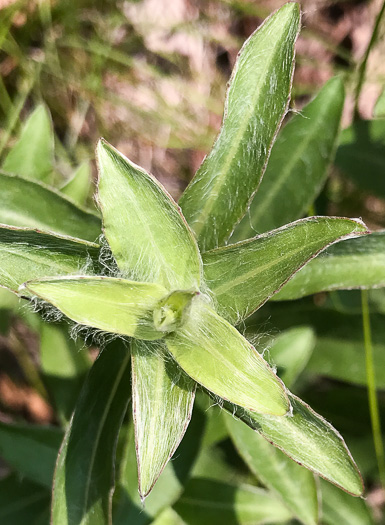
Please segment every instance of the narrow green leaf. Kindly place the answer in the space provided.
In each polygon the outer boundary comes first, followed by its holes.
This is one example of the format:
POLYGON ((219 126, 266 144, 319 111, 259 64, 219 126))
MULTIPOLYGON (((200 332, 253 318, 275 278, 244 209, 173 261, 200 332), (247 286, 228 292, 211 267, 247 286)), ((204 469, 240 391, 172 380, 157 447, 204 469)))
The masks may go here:
POLYGON ((135 280, 158 283, 169 289, 197 289, 200 283, 201 273, 201 261, 197 245, 193 235, 176 204, 155 178, 131 162, 105 141, 101 140, 98 145, 97 151, 99 167, 99 179, 98 198, 103 216, 104 232, 120 269, 124 275, 135 280))
POLYGON ((88 353, 86 349, 81 347, 81 343, 77 343, 70 338, 68 332, 68 327, 58 324, 42 322, 40 330, 40 361, 41 367, 44 377, 44 381, 53 399, 59 419, 66 424, 69 420, 71 416, 85 376, 91 366, 91 362, 88 353))
POLYGON ((87 240, 93 242, 98 239, 101 232, 101 226, 99 218, 87 210, 77 207, 74 203, 52 188, 36 182, 0 172, 0 222, 7 225, 40 229, 46 231, 87 240))
POLYGON ((271 362, 277 366, 277 374, 289 389, 295 381, 306 365, 309 360, 316 343, 315 333, 311 327, 301 326, 287 330, 279 335, 273 340, 268 352, 271 362))
POLYGON ((185 217, 196 234, 202 251, 206 251, 224 243, 229 237, 235 226, 245 213, 249 203, 260 182, 277 132, 288 107, 294 64, 294 46, 300 26, 300 11, 298 3, 287 3, 264 22, 244 44, 232 74, 226 98, 222 128, 210 154, 206 157, 190 185, 182 196, 180 202, 185 217))
POLYGON ((0 480, 0 523, 8 525, 19 525, 23 524, 36 525, 46 525, 50 499, 50 494, 48 490, 27 480, 20 480, 14 475, 12 475, 0 480))
POLYGON ((355 182, 359 188, 372 192, 377 196, 385 197, 385 185, 383 176, 385 169, 385 119, 371 121, 365 120, 356 120, 353 125, 346 129, 341 133, 339 145, 336 155, 335 164, 341 171, 355 182))
POLYGON ((83 206, 86 204, 87 198, 89 195, 91 183, 91 170, 89 162, 85 162, 78 167, 71 178, 62 186, 60 191, 69 197, 75 202, 79 205, 83 206))
POLYGON ((28 178, 40 180, 45 182, 49 181, 50 176, 53 172, 54 160, 54 138, 51 117, 48 110, 44 105, 40 105, 34 110, 25 123, 22 129, 21 134, 19 139, 9 152, 4 161, 2 168, 6 171, 28 178))
POLYGON ((141 341, 134 341, 132 345, 132 376, 133 398, 133 413, 135 425, 136 449, 139 476, 139 492, 142 498, 148 495, 165 466, 176 450, 185 432, 190 421, 195 394, 196 383, 180 369, 178 365, 167 354, 167 350, 161 342, 152 343, 141 341))
POLYGON ((369 510, 364 500, 359 498, 354 498, 348 494, 345 493, 332 485, 321 480, 322 506, 322 512, 323 522, 328 525, 341 525, 341 523, 349 523, 349 525, 372 525, 374 523, 369 510))
POLYGON ((292 408, 292 415, 285 417, 279 417, 259 414, 234 407, 230 405, 225 405, 226 409, 262 435, 266 439, 281 450, 295 461, 317 474, 355 496, 361 495, 363 491, 362 479, 356 465, 341 436, 331 425, 296 396, 289 394, 289 398, 292 408))
POLYGON ((214 296, 219 313, 234 324, 248 317, 271 297, 304 265, 321 251, 334 242, 368 233, 365 225, 359 220, 329 217, 313 217, 300 220, 249 240, 205 253, 203 258, 205 277, 208 286, 214 296))
POLYGON ((97 276, 93 277, 85 276, 74 276, 76 277, 50 278, 27 282, 20 289, 20 293, 24 293, 24 290, 52 304, 68 317, 77 323, 99 329, 108 332, 152 340, 161 338, 166 334, 157 330, 154 325, 153 312, 159 301, 168 293, 160 284, 142 283, 115 278, 97 276))
POLYGON ((111 501, 114 483, 115 450, 118 434, 130 395, 130 353, 122 344, 114 344, 106 347, 95 362, 87 378, 78 401, 71 424, 66 434, 57 462, 54 483, 52 510, 52 525, 111 525, 111 501))
POLYGON ((236 486, 211 480, 196 478, 189 482, 183 495, 174 506, 177 513, 190 525, 242 525, 275 524, 287 521, 292 517, 291 513, 275 495, 265 490, 247 485, 240 485, 236 486))
POLYGON ((225 420, 232 439, 239 453, 254 474, 268 489, 273 491, 280 497, 297 519, 307 525, 316 525, 318 521, 318 499, 316 483, 312 473, 296 463, 280 450, 270 444, 259 434, 227 413, 225 420))
POLYGON ((234 233, 232 240, 242 240, 254 236, 255 232, 262 233, 284 225, 305 215, 320 191, 328 173, 327 169, 334 155, 344 101, 344 89, 342 81, 339 77, 334 77, 326 83, 314 100, 302 109, 300 113, 294 115, 279 134, 271 153, 266 172, 248 213, 234 233))
POLYGON ((20 285, 27 281, 51 275, 56 276, 78 273, 84 271, 92 274, 97 263, 99 253, 97 245, 88 242, 61 236, 43 233, 36 230, 6 226, 0 226, 0 285, 8 288, 16 293, 20 285))
POLYGON ((0 421, 0 457, 22 475, 44 487, 51 488, 54 469, 56 459, 62 438, 62 433, 58 428, 52 427, 35 426, 23 424, 7 424, 0 421))
POLYGON ((288 300, 300 298, 315 293, 340 289, 351 289, 355 288, 364 289, 385 287, 385 232, 375 232, 370 235, 357 239, 353 239, 330 247, 318 257, 311 261, 296 274, 275 296, 273 300, 288 300))
POLYGON ((260 412, 281 415, 285 414, 289 409, 289 405, 283 385, 268 365, 249 342, 232 326, 219 316, 202 300, 196 298, 192 303, 189 318, 179 330, 169 335, 165 339, 169 350, 173 357, 189 376, 215 394, 236 404, 260 412))

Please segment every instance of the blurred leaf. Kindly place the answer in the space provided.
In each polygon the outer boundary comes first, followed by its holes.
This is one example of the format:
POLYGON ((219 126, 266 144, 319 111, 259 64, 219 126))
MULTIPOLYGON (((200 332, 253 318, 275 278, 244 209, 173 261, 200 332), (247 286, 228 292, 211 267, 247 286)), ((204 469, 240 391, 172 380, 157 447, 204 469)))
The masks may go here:
POLYGON ((51 488, 55 464, 56 459, 63 436, 59 428, 51 427, 36 426, 24 424, 7 424, 0 421, 0 455, 5 461, 22 475, 39 484, 50 489, 51 488))
POLYGON ((248 204, 260 182, 277 132, 288 107, 294 64, 294 46, 300 26, 300 12, 298 3, 287 3, 264 22, 244 44, 233 72, 226 98, 222 128, 210 153, 203 162, 192 182, 181 197, 180 203, 185 217, 196 234, 202 251, 206 251, 224 243, 229 237, 234 227, 246 212, 248 204))
POLYGON ((318 502, 317 489, 314 476, 310 471, 297 464, 280 450, 270 444, 258 433, 227 414, 225 418, 230 435, 238 452, 255 476, 270 490, 278 494, 293 514, 304 524, 313 525, 318 524, 318 502))
POLYGON ((58 416, 62 422, 67 423, 71 416, 85 376, 91 365, 91 361, 86 348, 81 348, 81 343, 77 345, 69 336, 67 326, 50 323, 42 322, 40 330, 40 358, 41 368, 44 376, 44 380, 53 398, 58 416))
POLYGON ((176 361, 189 376, 215 394, 232 402, 259 412, 271 413, 279 415, 285 414, 290 408, 283 385, 268 365, 249 342, 232 326, 219 316, 202 300, 196 298, 192 304, 188 319, 180 329, 166 337, 167 347, 176 361))
POLYGON ((204 269, 207 285, 214 295, 217 306, 218 312, 231 322, 236 323, 241 321, 250 315, 261 306, 284 285, 286 281, 324 248, 337 241, 367 233, 367 228, 361 221, 343 218, 325 217, 313 217, 300 220, 273 231, 243 242, 213 250, 204 254, 204 269))
POLYGON ((153 317, 153 310, 161 298, 168 293, 162 286, 146 282, 142 283, 115 278, 98 276, 93 277, 83 276, 65 278, 48 278, 37 281, 27 281, 20 290, 22 294, 24 289, 55 306, 68 317, 77 323, 113 333, 147 339, 159 339, 165 334, 155 329, 153 317))
POLYGON ((337 150, 335 162, 336 166, 355 182, 359 188, 372 192, 377 196, 385 197, 385 120, 357 120, 348 128, 341 133, 339 146, 337 150))
POLYGON ((287 330, 279 335, 273 340, 268 352, 270 360, 273 364, 277 366, 277 371, 278 375, 289 389, 292 386, 299 375, 305 367, 310 358, 316 343, 316 338, 313 329, 305 326, 306 327, 298 327, 287 330))
POLYGON ((385 286, 385 232, 376 232, 358 239, 353 239, 332 246, 301 269, 278 293, 272 300, 284 300, 295 299, 323 291, 358 288, 363 289, 380 287, 385 286))
POLYGON ((185 482, 189 477, 197 455, 200 449, 201 441, 205 426, 205 419, 202 412, 195 407, 192 418, 185 435, 174 457, 165 467, 153 489, 145 501, 144 507, 138 492, 138 477, 133 427, 128 434, 126 444, 121 463, 115 500, 113 520, 114 525, 126 525, 130 523, 137 525, 147 525, 167 507, 174 504, 183 491, 185 482))
POLYGON ((176 204, 155 179, 141 168, 132 163, 108 143, 100 140, 97 150, 100 176, 99 181, 98 198, 103 216, 104 232, 120 269, 124 275, 135 280, 158 283, 169 289, 197 289, 200 283, 201 273, 201 260, 195 239, 176 204))
POLYGON ((344 88, 341 78, 335 76, 325 84, 314 100, 307 105, 286 124, 279 134, 276 142, 273 147, 264 178, 252 203, 249 212, 235 231, 231 241, 247 239, 254 236, 256 232, 265 232, 284 225, 303 216, 308 210, 320 191, 328 173, 328 168, 334 155, 344 101, 344 88))
POLYGON ((152 522, 152 525, 186 525, 186 524, 182 519, 175 511, 175 510, 169 507, 170 508, 167 508, 159 515, 157 519, 152 522))
POLYGON ((71 178, 62 186, 60 191, 72 199, 76 203, 81 206, 85 205, 90 192, 91 182, 91 170, 89 162, 85 162, 78 167, 71 178))
POLYGON ((115 451, 119 431, 127 406, 130 395, 130 355, 128 349, 121 343, 115 343, 106 347, 95 362, 85 382, 77 403, 70 427, 67 431, 58 459, 55 473, 52 510, 52 525, 104 525, 111 522, 111 503, 114 480, 115 451))
POLYGON ((357 496, 362 494, 363 490, 362 478, 340 434, 324 419, 313 411, 308 405, 292 394, 288 394, 292 407, 292 415, 281 417, 260 414, 225 404, 225 408, 249 426, 260 433, 269 442, 276 446, 295 461, 346 491, 357 496))
POLYGON ((275 524, 288 521, 292 516, 281 500, 271 493, 262 489, 246 485, 235 486, 211 480, 196 478, 187 483, 185 492, 174 506, 177 513, 190 525, 242 525, 275 524))
POLYGON ((384 118, 385 116, 385 87, 382 92, 378 98, 375 105, 373 115, 376 118, 384 118))
POLYGON ((98 239, 101 232, 101 226, 99 218, 90 212, 77 206, 54 189, 36 182, 27 180, 17 176, 9 175, 0 172, 0 183, 1 187, 0 198, 0 222, 7 225, 32 228, 87 240, 92 242, 98 239))
POLYGON ((23 127, 19 139, 9 152, 4 161, 2 169, 8 172, 16 174, 26 178, 35 179, 45 182, 50 182, 50 175, 52 174, 54 166, 54 138, 51 117, 47 108, 43 105, 39 105, 28 118, 23 127))
POLYGON ((168 461, 173 455, 185 433, 191 417, 195 394, 196 383, 180 369, 176 363, 167 355, 167 350, 161 342, 150 343, 142 341, 134 341, 132 345, 132 376, 133 398, 133 414, 135 426, 136 446, 136 452, 138 460, 139 482, 139 492, 142 498, 148 495, 168 461))
POLYGON ((86 268, 88 273, 93 273, 93 262, 96 266, 99 253, 97 245, 83 241, 67 237, 47 234, 34 230, 23 228, 0 226, 0 285, 8 288, 16 293, 20 285, 29 280, 51 275, 55 276, 78 273, 86 268))
POLYGON ((48 522, 50 495, 49 491, 42 487, 26 480, 19 480, 16 475, 12 475, 0 480, 0 522, 7 525, 19 525, 23 524, 36 525, 46 525, 48 522))
POLYGON ((323 522, 328 525, 341 525, 341 523, 349 523, 349 525, 373 525, 373 520, 364 499, 355 498, 343 492, 336 487, 321 480, 322 506, 322 512, 323 522))

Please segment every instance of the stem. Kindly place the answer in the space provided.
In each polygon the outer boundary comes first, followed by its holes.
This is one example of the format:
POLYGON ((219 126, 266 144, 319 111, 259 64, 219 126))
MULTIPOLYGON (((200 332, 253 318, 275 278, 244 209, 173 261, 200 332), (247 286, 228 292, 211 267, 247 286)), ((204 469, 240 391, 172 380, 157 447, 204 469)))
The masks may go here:
POLYGON ((377 398, 375 376, 372 339, 371 332, 369 307, 367 290, 361 290, 362 308, 363 328, 365 352, 366 372, 368 395, 369 406, 372 430, 374 444, 381 484, 385 489, 385 464, 384 449, 382 440, 381 425, 377 398))
POLYGON ((368 45, 361 63, 358 70, 358 78, 356 86, 355 93, 354 117, 357 118, 359 115, 358 105, 361 92, 365 78, 367 64, 370 53, 377 39, 380 24, 383 16, 385 12, 385 1, 384 1, 376 19, 371 38, 368 45))

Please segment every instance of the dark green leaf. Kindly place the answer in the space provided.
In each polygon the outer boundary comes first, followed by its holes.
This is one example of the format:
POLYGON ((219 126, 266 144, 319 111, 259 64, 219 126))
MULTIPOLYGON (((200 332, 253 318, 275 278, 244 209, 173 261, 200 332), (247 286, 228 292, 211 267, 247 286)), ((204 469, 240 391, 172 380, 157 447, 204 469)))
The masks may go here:
POLYGON ((224 243, 229 237, 234 227, 246 212, 249 203, 261 180, 275 137, 288 106, 294 65, 294 46, 300 26, 300 12, 298 3, 287 3, 264 22, 244 44, 233 72, 226 98, 222 128, 210 154, 206 157, 193 180, 181 198, 180 203, 185 217, 196 234, 202 251, 206 251, 224 243))
POLYGON ((27 480, 20 481, 14 474, 4 479, 0 480, 0 522, 5 525, 20 525, 24 524, 33 525, 46 525, 48 522, 50 495, 48 490, 27 480))
POLYGON ((255 232, 262 233, 279 227, 304 215, 320 191, 327 175, 327 169, 334 155, 340 120, 344 103, 344 89, 342 81, 338 76, 328 81, 313 101, 303 108, 300 113, 294 115, 279 134, 271 153, 266 172, 248 213, 234 233, 232 240, 242 240, 254 236, 255 232))
POLYGON ((130 395, 130 353, 122 344, 114 344, 106 347, 95 362, 87 378, 78 401, 71 424, 66 434, 57 463, 54 482, 52 517, 52 525, 102 525, 111 524, 111 502, 114 480, 115 451, 118 434, 130 395))

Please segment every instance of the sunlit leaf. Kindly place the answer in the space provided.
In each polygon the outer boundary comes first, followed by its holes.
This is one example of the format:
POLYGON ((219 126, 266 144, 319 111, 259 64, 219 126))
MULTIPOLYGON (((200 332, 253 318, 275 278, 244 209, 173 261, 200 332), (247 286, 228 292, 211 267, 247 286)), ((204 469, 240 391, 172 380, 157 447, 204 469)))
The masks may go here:
POLYGON ((174 506, 177 513, 190 525, 255 525, 269 523, 278 523, 285 522, 293 516, 285 505, 273 494, 263 489, 247 485, 240 485, 236 486, 211 480, 196 478, 189 482, 183 495, 174 506))
POLYGON ((224 247, 205 253, 203 259, 206 282, 214 297, 220 314, 233 323, 243 320, 260 307, 287 282, 290 277, 322 250, 336 241, 358 236, 367 233, 367 227, 359 220, 329 217, 313 217, 300 220, 249 240, 224 247))
POLYGON ((135 341, 132 345, 132 374, 133 396, 133 413, 134 417, 139 476, 139 492, 142 497, 147 496, 165 466, 176 450, 186 430, 191 418, 192 408, 194 400, 196 383, 187 376, 169 356, 163 344, 159 342, 150 343, 142 341, 135 341))
POLYGON ((45 487, 51 488, 55 462, 63 435, 59 428, 51 427, 47 427, 23 424, 7 424, 0 421, 0 456, 5 461, 23 476, 45 487))
POLYGON ((73 199, 73 201, 82 206, 86 204, 87 198, 89 194, 91 183, 91 171, 89 162, 85 162, 78 167, 71 178, 62 186, 60 191, 69 197, 73 199))
POLYGON ((53 171, 54 165, 54 138, 51 117, 47 109, 44 105, 40 105, 34 110, 25 123, 22 129, 21 134, 19 139, 9 152, 4 161, 2 168, 6 171, 28 178, 48 182, 53 171))
POLYGON ((316 483, 312 473, 296 463, 280 450, 270 444, 259 434, 252 429, 227 414, 225 419, 232 439, 240 455, 257 478, 269 489, 277 493, 291 511, 303 524, 314 525, 318 523, 318 499, 316 483))
POLYGON ((76 239, 42 233, 38 231, 24 228, 0 226, 0 285, 8 288, 16 293, 20 285, 26 281, 51 275, 56 276, 71 274, 79 274, 83 269, 92 274, 96 265, 99 253, 97 245, 76 239))
POLYGON ((49 278, 38 281, 29 281, 20 288, 20 293, 24 294, 24 290, 50 303, 56 307, 68 317, 79 324, 99 329, 108 332, 152 340, 161 338, 165 335, 154 327, 153 312, 157 304, 168 292, 161 285, 135 282, 117 278, 103 277, 76 276, 65 278, 49 278))
POLYGON ((348 492, 357 496, 361 495, 363 491, 363 485, 361 476, 341 436, 330 424, 296 396, 289 394, 289 399, 292 406, 292 412, 291 416, 281 417, 264 415, 225 405, 229 412, 233 413, 249 426, 258 432, 271 443, 276 446, 295 461, 348 492))
POLYGON ((121 271, 129 278, 137 280, 158 283, 169 289, 195 289, 199 286, 201 274, 201 262, 196 242, 177 205, 156 180, 144 170, 131 162, 105 141, 101 140, 97 149, 99 168, 98 200, 102 211, 104 232, 121 271))
POLYGON ((252 237, 256 232, 261 233, 277 228, 306 214, 310 206, 320 191, 327 175, 327 170, 334 154, 341 116, 344 103, 344 89, 342 81, 339 77, 335 77, 325 84, 315 99, 293 116, 280 132, 272 150, 264 177, 252 202, 249 212, 235 231, 232 240, 240 240, 252 237))
POLYGON ((298 3, 287 3, 264 22, 244 44, 234 69, 226 99, 222 128, 210 154, 206 157, 189 187, 182 196, 180 202, 184 215, 196 234, 202 251, 208 250, 216 247, 228 239, 234 227, 246 212, 249 201, 260 183, 275 137, 288 106, 294 63, 294 46, 300 26, 300 12, 298 3))
POLYGON ((288 411, 289 406, 283 385, 268 365, 248 341, 233 327, 222 318, 217 315, 205 302, 198 297, 192 303, 188 320, 180 329, 166 337, 167 346, 173 357, 189 376, 215 394, 236 404, 260 412, 282 415, 288 411))
POLYGON ((318 257, 310 262, 303 268, 279 291, 273 300, 284 300, 300 298, 304 296, 323 291, 358 288, 363 289, 385 287, 385 232, 375 232, 370 235, 340 243, 330 247, 318 257))
POLYGON ((373 115, 376 118, 384 118, 385 116, 385 87, 377 100, 374 108, 373 115))
POLYGON ((0 223, 8 225, 32 228, 87 240, 93 242, 98 239, 101 232, 101 224, 99 218, 93 213, 78 207, 74 203, 52 188, 39 183, 16 176, 0 173, 0 223))
POLYGON ((59 455, 55 473, 52 510, 52 525, 105 525, 111 522, 111 502, 114 479, 115 451, 118 434, 130 395, 130 355, 128 349, 119 343, 107 346, 95 362, 85 382, 77 403, 71 424, 67 432, 59 455))

